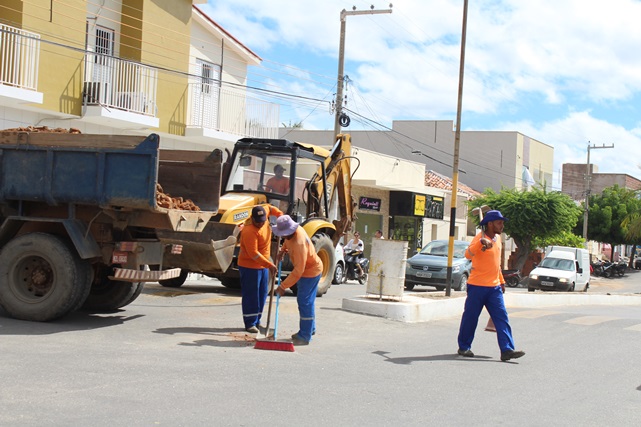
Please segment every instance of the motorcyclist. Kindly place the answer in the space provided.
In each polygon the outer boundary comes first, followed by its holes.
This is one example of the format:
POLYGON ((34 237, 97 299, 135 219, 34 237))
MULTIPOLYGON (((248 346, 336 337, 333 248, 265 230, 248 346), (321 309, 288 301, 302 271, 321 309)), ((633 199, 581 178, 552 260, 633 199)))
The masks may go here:
POLYGON ((358 231, 354 231, 354 236, 344 247, 345 254, 351 257, 346 260, 349 265, 348 271, 353 271, 355 265, 358 270, 358 275, 359 277, 363 275, 363 271, 360 265, 357 261, 362 256, 364 249, 364 242, 360 238, 360 234, 358 231), (351 258, 351 262, 347 260, 351 258))

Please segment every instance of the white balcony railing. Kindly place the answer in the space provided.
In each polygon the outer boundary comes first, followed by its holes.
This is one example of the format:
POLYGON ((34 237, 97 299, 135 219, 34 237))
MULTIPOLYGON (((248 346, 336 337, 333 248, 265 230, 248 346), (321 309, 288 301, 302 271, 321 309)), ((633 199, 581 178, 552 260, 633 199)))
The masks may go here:
POLYGON ((246 137, 267 138, 278 138, 279 105, 248 96, 245 90, 240 88, 225 88, 217 85, 198 82, 190 84, 191 106, 188 121, 188 126, 220 131, 246 137))
POLYGON ((40 44, 40 35, 2 24, 0 24, 0 84, 36 91, 37 84, 40 44))
POLYGON ((139 114, 155 117, 156 111, 157 70, 141 64, 109 56, 92 53, 86 53, 85 58, 85 78, 83 100, 86 105, 97 105, 124 110, 139 114))

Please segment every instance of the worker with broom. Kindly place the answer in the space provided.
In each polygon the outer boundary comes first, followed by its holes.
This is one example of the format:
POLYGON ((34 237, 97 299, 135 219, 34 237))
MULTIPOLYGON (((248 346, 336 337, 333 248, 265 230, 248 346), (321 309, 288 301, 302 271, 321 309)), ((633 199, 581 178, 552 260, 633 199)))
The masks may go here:
POLYGON ((277 267, 270 259, 271 235, 271 228, 267 222, 267 218, 272 215, 278 217, 284 214, 281 210, 268 204, 255 206, 252 210, 251 217, 244 225, 240 235, 240 247, 238 257, 238 263, 240 276, 242 299, 242 309, 244 325, 247 332, 254 333, 259 333, 260 320, 267 298, 269 283, 269 273, 276 274, 277 267))
POLYGON ((272 228, 275 235, 284 238, 284 242, 278 256, 279 261, 283 258, 284 254, 288 254, 293 265, 293 270, 289 275, 275 290, 280 296, 284 295, 285 290, 297 284, 297 300, 300 318, 299 331, 292 335, 292 342, 296 345, 308 345, 315 331, 315 299, 323 268, 322 261, 318 256, 312 242, 303 229, 288 214, 279 217, 272 228))

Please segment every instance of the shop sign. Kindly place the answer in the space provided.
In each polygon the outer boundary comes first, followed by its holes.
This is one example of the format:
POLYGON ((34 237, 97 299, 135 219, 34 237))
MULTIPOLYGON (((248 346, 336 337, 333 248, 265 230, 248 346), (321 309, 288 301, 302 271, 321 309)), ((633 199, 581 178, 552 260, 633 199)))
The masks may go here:
POLYGON ((360 197, 359 200, 359 209, 363 210, 367 210, 380 211, 381 205, 381 199, 372 198, 368 197, 360 197))
POLYGON ((431 196, 427 196, 425 206, 425 217, 429 218, 438 219, 443 219, 444 209, 444 201, 443 197, 431 196))
POLYGON ((425 213, 426 201, 426 196, 424 195, 418 194, 414 194, 414 210, 413 215, 423 217, 425 213))

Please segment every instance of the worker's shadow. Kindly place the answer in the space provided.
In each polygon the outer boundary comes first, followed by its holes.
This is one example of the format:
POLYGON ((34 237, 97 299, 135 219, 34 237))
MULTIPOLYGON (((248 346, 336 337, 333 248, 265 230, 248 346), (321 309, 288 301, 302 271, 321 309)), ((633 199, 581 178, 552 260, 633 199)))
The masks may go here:
POLYGON ((401 365, 410 365, 415 362, 445 361, 452 361, 456 360, 465 361, 469 361, 473 360, 478 361, 488 361, 493 358, 486 356, 481 356, 477 355, 473 358, 466 358, 462 357, 457 354, 445 354, 426 356, 404 357, 389 357, 390 352, 382 351, 374 351, 373 353, 383 358, 385 362, 389 362, 401 365))
POLYGON ((176 327, 174 328, 161 328, 152 332, 156 333, 170 335, 186 334, 191 335, 201 335, 212 336, 212 338, 199 339, 188 342, 181 342, 177 345, 184 346, 210 346, 232 348, 238 348, 254 346, 255 342, 255 336, 249 334, 242 328, 212 328, 190 327, 176 327))

